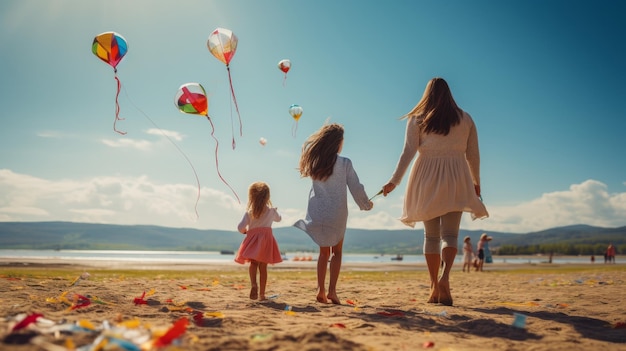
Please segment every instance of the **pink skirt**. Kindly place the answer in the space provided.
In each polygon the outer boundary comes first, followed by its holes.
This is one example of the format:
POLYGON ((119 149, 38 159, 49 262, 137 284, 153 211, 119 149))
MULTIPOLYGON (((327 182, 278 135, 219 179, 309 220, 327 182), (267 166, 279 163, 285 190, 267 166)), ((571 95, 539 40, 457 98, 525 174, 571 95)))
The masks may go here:
POLYGON ((235 258, 235 262, 242 264, 245 264, 246 262, 255 261, 263 263, 273 264, 282 262, 282 259, 278 245, 273 235, 272 228, 270 227, 261 227, 250 229, 247 233, 245 238, 242 242, 235 258))

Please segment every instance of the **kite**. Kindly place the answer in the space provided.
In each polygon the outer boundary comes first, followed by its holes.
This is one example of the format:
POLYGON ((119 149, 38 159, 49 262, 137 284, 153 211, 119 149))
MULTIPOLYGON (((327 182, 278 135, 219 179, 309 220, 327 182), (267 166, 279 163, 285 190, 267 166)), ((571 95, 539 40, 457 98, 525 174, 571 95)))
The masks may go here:
MULTIPOLYGON (((207 46, 211 54, 226 65, 230 86, 231 93, 239 119, 240 133, 240 137, 242 134, 242 124, 237 102, 233 88, 230 70, 230 63, 237 49, 238 39, 231 30, 222 28, 217 28, 210 34, 207 42, 207 46)), ((236 145, 234 137, 234 132, 233 130, 232 146, 234 150, 236 145)), ((232 109, 231 111, 231 130, 232 128, 232 109)))
POLYGON ((175 99, 175 103, 180 112, 187 114, 192 114, 205 116, 211 125, 212 129, 211 134, 216 143, 215 150, 216 164, 216 168, 219 178, 230 188, 239 203, 240 201, 238 196, 234 190, 225 180, 222 176, 219 170, 218 153, 219 144, 217 139, 214 134, 215 128, 211 119, 208 113, 208 99, 204 87, 198 83, 186 83, 179 88, 175 99))
POLYGON ((185 332, 189 323, 188 319, 185 317, 183 317, 178 320, 168 329, 166 333, 159 337, 154 341, 153 346, 157 348, 161 348, 170 345, 176 339, 183 335, 185 332))
POLYGON ((287 78, 287 74, 291 67, 291 63, 290 60, 286 59, 282 59, 284 60, 279 61, 278 66, 279 69, 284 73, 283 86, 285 86, 286 78, 287 78))
POLYGON ((117 85, 117 92, 115 98, 115 118, 113 126, 114 131, 125 136, 126 132, 117 130, 116 126, 116 122, 124 119, 119 117, 120 109, 118 99, 121 88, 121 84, 117 74, 117 66, 128 51, 128 46, 126 41, 120 34, 113 32, 104 32, 95 37, 92 44, 92 53, 109 65, 114 68, 114 75, 117 85))
POLYGON ((292 104, 289 109, 289 112, 291 116, 292 116, 294 120, 294 124, 292 128, 292 134, 295 138, 296 135, 298 122, 303 112, 303 111, 302 107, 296 104, 292 104))

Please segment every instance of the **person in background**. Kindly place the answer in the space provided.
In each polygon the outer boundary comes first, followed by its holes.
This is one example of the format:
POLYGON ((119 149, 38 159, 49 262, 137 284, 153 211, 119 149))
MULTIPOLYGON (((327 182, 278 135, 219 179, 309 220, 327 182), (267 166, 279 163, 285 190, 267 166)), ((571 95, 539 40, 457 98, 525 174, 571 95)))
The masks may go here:
POLYGON ((449 279, 451 269, 458 250, 458 236, 463 212, 470 212, 473 218, 488 218, 488 212, 481 200, 480 167, 480 160, 477 131, 473 120, 469 114, 458 107, 447 83, 443 78, 433 78, 427 84, 421 99, 411 111, 402 117, 407 120, 403 151, 390 180, 383 187, 383 196, 392 192, 400 182, 413 158, 420 152, 411 169, 407 184, 401 221, 412 228, 420 220, 424 225, 424 254, 429 272, 431 292, 428 302, 452 306, 453 300, 450 290, 449 279), (439 273, 441 260, 445 263, 440 277, 439 273))
POLYGON ((608 247, 606 252, 607 258, 608 263, 615 263, 615 259, 616 251, 615 247, 611 242, 608 247))
POLYGON ((492 240, 492 237, 487 235, 485 232, 481 236, 477 245, 478 257, 478 266, 476 267, 476 271, 483 271, 483 266, 486 261, 487 257, 491 257, 489 250, 488 243, 488 242, 492 240))
POLYGON ((361 210, 372 210, 373 202, 369 199, 353 167, 350 159, 338 155, 342 150, 344 139, 344 128, 338 124, 326 124, 308 138, 303 145, 299 165, 299 171, 302 177, 309 177, 313 180, 309 196, 306 218, 295 222, 294 226, 306 232, 320 248, 317 264, 317 275, 318 289, 316 298, 318 302, 325 303, 329 300, 334 304, 340 304, 336 289, 338 278, 341 270, 343 241, 347 225, 348 212, 347 199, 348 188, 354 200, 361 210), (325 284, 326 274, 330 258, 330 276, 327 294, 325 284))
POLYGON ((468 274, 470 271, 472 266, 472 262, 474 258, 475 255, 471 241, 471 239, 468 235, 464 238, 463 251, 463 269, 464 273, 467 267, 468 274))
POLYGON ((251 288, 249 297, 254 300, 258 299, 262 300, 266 299, 265 295, 267 279, 267 265, 282 262, 282 257, 277 243, 273 235, 271 226, 273 222, 281 222, 281 217, 276 208, 272 207, 270 199, 270 188, 265 182, 256 182, 250 185, 249 190, 248 202, 246 211, 241 221, 238 225, 238 231, 246 236, 242 242, 235 258, 235 262, 242 264, 250 262, 249 273, 251 288), (259 284, 257 284, 257 270, 259 273, 259 284))

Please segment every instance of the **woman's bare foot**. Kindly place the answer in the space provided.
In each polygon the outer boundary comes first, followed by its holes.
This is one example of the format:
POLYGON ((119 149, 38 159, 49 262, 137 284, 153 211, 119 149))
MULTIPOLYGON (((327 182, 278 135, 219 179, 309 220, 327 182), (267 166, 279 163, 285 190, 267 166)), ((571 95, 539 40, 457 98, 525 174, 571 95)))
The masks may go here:
POLYGON ((258 288, 255 286, 253 286, 250 291, 250 296, 249 294, 250 299, 254 300, 258 299, 258 288))
POLYGON ((326 298, 323 294, 321 295, 318 294, 316 298, 318 302, 322 303, 326 303, 328 302, 326 298))
POLYGON ((439 291, 434 283, 431 283, 431 290, 429 299, 428 299, 427 303, 439 303, 439 291))
POLYGON ((261 301, 267 300, 266 296, 264 295, 260 295, 259 298, 260 302, 261 301))
POLYGON ((439 303, 440 301, 439 302, 440 295, 438 290, 433 290, 427 302, 428 303, 439 303))
POLYGON ((340 305, 341 303, 338 297, 334 294, 333 295, 329 294, 328 293, 327 297, 333 304, 340 305))
POLYGON ((451 306, 453 305, 453 300, 451 294, 449 285, 449 281, 441 281, 438 283, 439 293, 439 300, 438 302, 444 305, 451 306))

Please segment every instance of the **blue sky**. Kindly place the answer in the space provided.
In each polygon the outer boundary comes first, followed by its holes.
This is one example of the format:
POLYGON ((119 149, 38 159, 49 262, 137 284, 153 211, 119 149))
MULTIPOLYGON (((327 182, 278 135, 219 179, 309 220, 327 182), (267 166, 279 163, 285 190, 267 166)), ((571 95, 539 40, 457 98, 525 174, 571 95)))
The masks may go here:
MULTIPOLYGON (((479 132, 483 197, 491 218, 475 221, 464 215, 462 228, 521 233, 579 223, 608 227, 626 226, 626 104, 626 4, 621 1, 334 1, 266 0, 153 2, 149 1, 8 0, 0 2, 0 76, 2 115, 0 134, 0 221, 72 221, 235 230, 244 210, 249 183, 265 180, 271 186, 273 203, 284 216, 279 226, 288 226, 304 215, 311 180, 300 178, 296 168, 303 140, 327 121, 343 124, 346 130, 343 154, 351 159, 370 196, 376 193, 392 174, 403 145, 405 122, 397 119, 416 105, 429 78, 438 76, 446 78, 459 105, 473 116, 479 132), (94 36, 112 30, 126 37, 129 51, 117 68, 123 89, 119 99, 124 137, 114 132, 115 84, 113 69, 90 53, 94 36), (219 171, 241 199, 241 204, 218 176, 210 123, 200 117, 181 114, 173 104, 178 86, 190 82, 201 82, 209 96, 209 111, 219 143, 219 171), (209 34, 217 27, 230 28, 240 39, 237 51, 230 65, 233 85, 241 115, 244 135, 235 132, 236 148, 231 149, 232 128, 239 129, 225 66, 210 54, 206 45, 209 34), (292 134, 293 120, 287 110, 292 103, 304 107, 295 138, 292 134), (293 62, 285 84, 276 64, 283 58, 293 62), (201 189, 196 218, 197 174, 201 189)), ((376 197, 374 210, 362 213, 351 203, 349 227, 406 229, 399 221, 406 179, 388 198, 376 197)))

